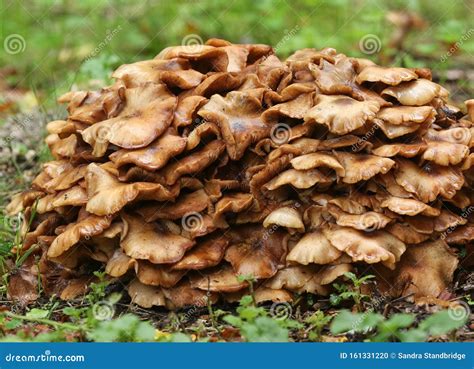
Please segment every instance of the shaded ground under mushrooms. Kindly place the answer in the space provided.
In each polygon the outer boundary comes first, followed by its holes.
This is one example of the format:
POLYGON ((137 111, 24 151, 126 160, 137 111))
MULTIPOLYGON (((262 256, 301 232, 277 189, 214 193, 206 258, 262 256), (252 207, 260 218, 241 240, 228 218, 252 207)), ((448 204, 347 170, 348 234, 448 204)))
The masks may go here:
POLYGON ((55 160, 45 164, 28 191, 15 195, 7 209, 10 214, 23 213, 21 253, 29 252, 24 265, 9 278, 8 295, 25 305, 38 298, 38 282, 42 282, 44 293, 71 300, 86 291, 95 270, 102 270, 125 285, 133 302, 145 308, 161 305, 174 310, 188 305, 203 306, 223 300, 234 301, 248 291, 249 283, 240 276, 254 277, 257 301, 288 301, 303 292, 324 296, 331 292, 333 282, 349 271, 376 273, 378 289, 391 296, 442 297, 448 289, 458 266, 471 267, 474 235, 474 166, 474 126, 471 99, 466 103, 468 115, 448 104, 448 91, 414 69, 382 67, 363 59, 349 57, 330 48, 299 50, 285 60, 280 60, 268 45, 243 45, 212 39, 202 46, 182 46, 166 48, 155 59, 121 66, 112 75, 116 83, 99 91, 72 91, 58 99, 68 105, 68 119, 49 123, 47 141, 55 160))

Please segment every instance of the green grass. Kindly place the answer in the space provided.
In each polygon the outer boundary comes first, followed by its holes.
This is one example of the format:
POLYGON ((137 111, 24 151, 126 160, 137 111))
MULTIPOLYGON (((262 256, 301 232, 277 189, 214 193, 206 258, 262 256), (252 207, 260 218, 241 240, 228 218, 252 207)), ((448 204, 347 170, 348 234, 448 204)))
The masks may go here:
POLYGON ((367 35, 376 35, 381 41, 380 52, 369 56, 383 63, 391 62, 394 51, 387 46, 395 27, 385 19, 388 12, 406 9, 417 13, 427 22, 425 27, 410 34, 405 42, 406 53, 399 53, 394 63, 412 66, 425 65, 440 70, 471 63, 474 52, 474 35, 470 34, 473 9, 468 7, 468 1, 416 0, 409 1, 301 0, 248 0, 230 1, 204 0, 150 1, 142 2, 95 0, 71 1, 45 0, 41 1, 23 0, 3 0, 0 14, 2 40, 12 35, 20 35, 24 40, 24 50, 16 54, 0 53, 0 65, 12 66, 15 72, 7 77, 10 84, 38 91, 39 98, 51 105, 56 97, 74 85, 100 86, 113 68, 121 64, 154 57, 164 47, 181 44, 187 35, 198 35, 205 40, 211 37, 220 37, 236 42, 252 42, 267 43, 277 47, 277 52, 284 57, 298 48, 311 47, 320 48, 330 46, 348 54, 364 56, 359 47, 360 40, 367 35), (455 54, 444 62, 439 61, 454 43, 462 41, 455 54), (462 36, 471 35, 463 42, 462 36))

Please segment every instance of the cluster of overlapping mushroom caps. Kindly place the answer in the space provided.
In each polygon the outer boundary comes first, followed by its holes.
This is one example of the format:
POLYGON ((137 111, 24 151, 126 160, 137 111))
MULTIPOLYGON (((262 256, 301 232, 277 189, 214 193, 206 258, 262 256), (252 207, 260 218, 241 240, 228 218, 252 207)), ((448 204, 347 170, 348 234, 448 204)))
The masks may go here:
POLYGON ((112 75, 116 83, 99 91, 71 91, 59 99, 68 105, 68 119, 49 123, 47 141, 55 160, 45 164, 29 190, 14 197, 8 209, 11 213, 24 212, 22 253, 36 246, 22 267, 10 276, 9 296, 29 301, 35 299, 39 279, 46 294, 55 293, 66 299, 79 295, 94 278, 93 271, 101 269, 124 284, 134 302, 145 307, 165 305, 170 308, 215 303, 219 298, 234 301, 247 292, 252 277, 257 301, 291 301, 297 293, 329 294, 333 282, 349 271, 376 274, 380 291, 391 295, 440 296, 448 287, 459 261, 457 251, 464 246, 470 256, 474 231, 472 172, 474 137, 473 100, 466 102, 468 115, 447 103, 448 91, 432 81, 430 70, 381 67, 368 60, 348 57, 331 48, 299 50, 282 62, 267 45, 242 45, 212 38, 205 45, 169 47, 154 59, 121 66, 112 75))

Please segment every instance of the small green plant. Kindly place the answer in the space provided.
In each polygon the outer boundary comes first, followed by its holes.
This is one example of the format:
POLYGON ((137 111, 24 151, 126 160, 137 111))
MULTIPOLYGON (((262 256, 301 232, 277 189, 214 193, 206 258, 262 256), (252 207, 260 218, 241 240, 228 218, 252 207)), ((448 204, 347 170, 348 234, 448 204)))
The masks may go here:
POLYGON ((255 304, 255 301, 254 284, 257 280, 256 279, 253 275, 238 275, 237 277, 238 281, 243 282, 247 282, 249 286, 249 290, 250 296, 252 299, 252 304, 256 305, 255 304))
POLYGON ((242 336, 247 342, 285 342, 289 341, 289 330, 295 328, 300 328, 303 326, 298 322, 289 318, 274 318, 270 317, 268 312, 265 308, 256 306, 251 295, 246 295, 240 300, 240 305, 237 309, 237 315, 227 315, 222 319, 226 322, 239 329, 242 336))
POLYGON ((352 286, 345 283, 340 284, 335 282, 333 285, 337 292, 330 295, 330 301, 332 305, 336 306, 340 305, 344 301, 353 300, 355 306, 358 311, 362 311, 362 302, 369 299, 369 296, 362 293, 362 286, 368 283, 369 280, 376 277, 373 275, 368 275, 358 278, 353 272, 347 272, 343 274, 347 278, 352 282, 352 286))
POLYGON ((314 341, 320 341, 322 331, 330 322, 333 317, 329 315, 325 315, 323 311, 318 310, 312 314, 312 315, 305 319, 305 323, 308 324, 308 328, 307 328, 309 340, 314 341))
POLYGON ((431 336, 438 336, 450 333, 463 326, 467 321, 467 314, 461 316, 453 314, 448 310, 438 311, 422 321, 415 327, 415 315, 400 313, 392 315, 389 319, 386 319, 380 314, 372 312, 360 313, 352 313, 347 310, 342 310, 333 320, 331 324, 331 331, 333 334, 350 333, 358 333, 366 336, 366 341, 373 342, 399 341, 404 342, 421 342, 426 340, 431 336))
POLYGON ((87 334, 87 338, 92 341, 99 342, 135 342, 154 341, 155 335, 155 329, 150 323, 142 321, 136 316, 131 314, 125 314, 116 319, 112 320, 99 322, 99 324, 87 334))

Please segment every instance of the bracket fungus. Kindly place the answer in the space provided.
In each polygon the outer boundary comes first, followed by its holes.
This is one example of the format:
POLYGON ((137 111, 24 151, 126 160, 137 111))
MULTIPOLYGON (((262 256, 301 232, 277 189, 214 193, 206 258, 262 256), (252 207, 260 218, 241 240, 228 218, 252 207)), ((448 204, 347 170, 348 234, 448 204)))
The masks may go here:
POLYGON ((296 293, 329 294, 334 281, 349 271, 363 272, 370 264, 382 289, 395 296, 411 293, 417 298, 429 296, 439 297, 450 285, 461 254, 455 251, 461 247, 471 252, 474 239, 473 193, 474 133, 473 99, 466 102, 466 114, 448 104, 448 91, 433 81, 428 70, 378 66, 368 60, 348 57, 331 48, 299 50, 283 61, 267 45, 235 45, 223 40, 212 39, 200 47, 181 46, 164 49, 154 59, 121 66, 112 75, 116 83, 99 91, 78 91, 65 94, 58 101, 68 104, 68 118, 49 123, 47 141, 56 160, 45 164, 29 190, 14 196, 7 210, 11 215, 21 212, 23 244, 17 251, 25 256, 24 267, 11 272, 7 295, 25 304, 39 298, 37 284, 40 279, 46 292, 70 299, 85 291, 96 268, 104 268, 107 275, 127 286, 132 302, 146 308, 160 306, 175 310, 190 305, 202 306, 222 300, 234 301, 249 291, 249 282, 242 275, 254 278, 256 301, 290 301, 296 293), (40 259, 40 268, 28 268, 40 259))

